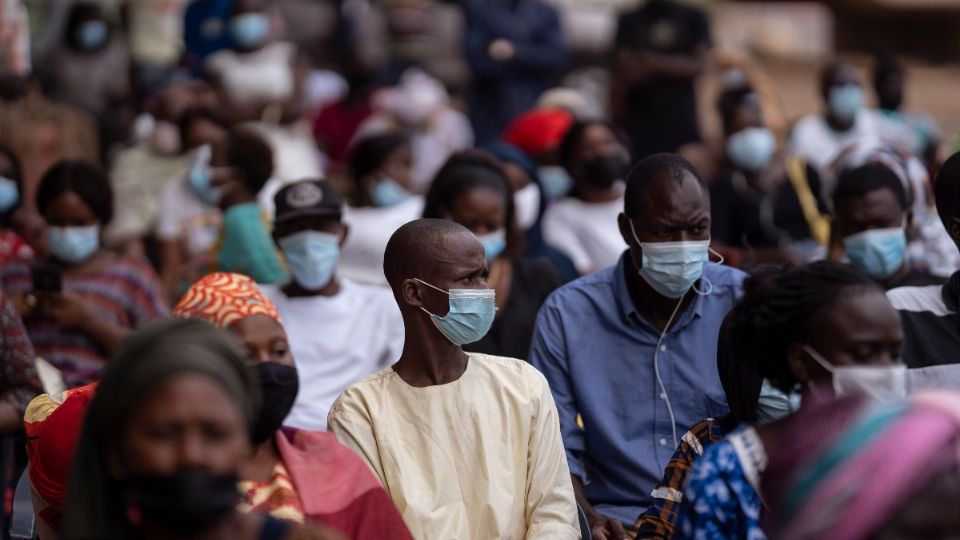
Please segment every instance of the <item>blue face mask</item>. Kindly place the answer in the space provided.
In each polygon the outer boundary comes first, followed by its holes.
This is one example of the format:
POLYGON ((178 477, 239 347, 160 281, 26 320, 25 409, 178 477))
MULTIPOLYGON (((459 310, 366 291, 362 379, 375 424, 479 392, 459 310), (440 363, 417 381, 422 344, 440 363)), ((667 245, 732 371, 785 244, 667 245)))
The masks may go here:
POLYGON ((495 302, 495 291, 491 289, 452 289, 448 292, 421 280, 415 280, 449 296, 449 306, 448 313, 442 317, 432 314, 423 307, 420 308, 430 316, 433 323, 436 327, 451 343, 460 346, 479 341, 488 333, 493 323, 496 311, 495 302))
POLYGON ((371 199, 374 205, 378 207, 390 207, 395 206, 409 199, 413 195, 391 178, 387 177, 379 180, 373 187, 371 194, 371 199))
POLYGON ((848 85, 835 86, 830 89, 828 96, 828 106, 832 114, 840 119, 849 121, 854 119, 863 105, 863 94, 862 90, 859 86, 847 84, 848 85))
POLYGON ((89 259, 100 248, 100 228, 98 224, 84 227, 58 227, 48 226, 47 234, 48 249, 55 258, 67 264, 79 264, 89 259))
POLYGON ((676 299, 683 297, 701 277, 709 260, 709 240, 702 241, 669 242, 647 243, 639 241, 631 220, 630 227, 635 241, 639 244, 642 251, 642 266, 639 272, 642 278, 657 292, 663 296, 676 299))
POLYGON ((109 30, 105 21, 101 20, 89 20, 80 24, 75 31, 75 40, 80 47, 85 50, 92 50, 101 47, 108 39, 109 30))
POLYGON ((507 246, 505 232, 502 228, 491 233, 477 237, 484 249, 485 260, 488 264, 497 259, 505 250, 507 246))
POLYGON ((728 140, 726 147, 727 155, 734 166, 748 173, 760 172, 770 165, 776 148, 776 141, 772 132, 766 128, 758 128, 754 127, 741 130, 731 135, 728 140))
POLYGON ((801 397, 799 393, 794 391, 789 394, 783 392, 775 387, 766 379, 764 379, 762 385, 757 405, 756 415, 759 422, 766 422, 782 418, 798 410, 800 406, 801 397))
POLYGON ((188 179, 190 187, 200 200, 212 206, 218 206, 223 196, 223 191, 220 187, 212 185, 212 178, 213 174, 209 164, 212 151, 209 145, 205 145, 196 149, 193 156, 191 166, 188 172, 188 179))
POLYGON ((19 190, 17 184, 14 180, 0 176, 0 214, 6 214, 16 206, 20 199, 19 194, 19 190))
POLYGON ((259 13, 245 13, 234 17, 230 22, 230 29, 232 38, 240 47, 248 49, 259 47, 266 42, 269 31, 269 20, 266 15, 259 13))
POLYGON ((339 235, 316 231, 304 231, 280 239, 279 243, 292 273, 295 281, 306 290, 318 290, 326 286, 332 279, 340 254, 339 244, 340 240, 339 235))
POLYGON ((843 241, 844 249, 847 256, 854 268, 875 279, 884 279, 894 274, 902 267, 907 244, 906 235, 902 227, 878 229, 869 230, 847 237, 843 241))
POLYGON ((549 200, 556 200, 568 194, 573 185, 573 181, 568 172, 563 167, 557 166, 543 166, 538 168, 538 175, 544 197, 549 200))

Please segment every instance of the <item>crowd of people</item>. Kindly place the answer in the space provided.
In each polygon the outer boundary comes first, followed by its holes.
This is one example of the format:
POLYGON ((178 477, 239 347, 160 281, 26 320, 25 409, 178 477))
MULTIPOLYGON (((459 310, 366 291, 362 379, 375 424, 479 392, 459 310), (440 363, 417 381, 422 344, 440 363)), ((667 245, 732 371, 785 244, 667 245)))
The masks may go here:
POLYGON ((619 14, 600 97, 572 75, 584 62, 569 43, 557 9, 543 0, 98 0, 0 0, 0 472, 0 490, 21 502, 3 513, 28 513, 40 540, 189 539, 592 540, 947 539, 960 533, 960 340, 960 152, 951 156, 932 116, 904 108, 908 73, 898 57, 878 55, 872 66, 872 95, 858 69, 841 60, 826 61, 810 89, 822 97, 822 108, 779 129, 768 113, 777 95, 752 63, 713 65, 710 18, 682 0, 650 0, 619 14), (700 132, 696 82, 717 76, 718 138, 700 132), (440 21, 453 12, 464 28, 451 42, 440 21))

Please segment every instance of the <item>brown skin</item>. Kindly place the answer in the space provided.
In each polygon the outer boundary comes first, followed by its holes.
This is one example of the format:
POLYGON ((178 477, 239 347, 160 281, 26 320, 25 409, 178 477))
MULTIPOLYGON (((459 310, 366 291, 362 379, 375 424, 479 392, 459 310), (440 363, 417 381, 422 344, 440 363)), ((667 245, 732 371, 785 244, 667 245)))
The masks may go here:
MULTIPOLYGON (((185 248, 182 239, 160 242, 160 273, 162 282, 166 291, 172 296, 171 300, 175 303, 178 290, 178 283, 189 269, 185 248)), ((225 144, 227 133, 222 127, 205 119, 198 119, 190 124, 184 131, 184 139, 183 143, 185 151, 191 151, 209 143, 211 146, 225 144)))
MULTIPOLYGON (((836 68, 825 74, 821 82, 821 94, 825 104, 828 102, 831 88, 835 86, 852 85, 860 86, 860 80, 859 75, 854 67, 848 64, 838 64, 836 68)), ((856 119, 843 119, 835 117, 830 111, 828 105, 825 108, 825 117, 829 126, 836 131, 843 132, 850 130, 854 124, 856 119)))
POLYGON ((447 314, 449 306, 448 296, 414 279, 418 278, 442 290, 487 288, 486 279, 488 271, 482 246, 470 232, 464 231, 448 235, 435 245, 421 251, 422 257, 419 263, 421 276, 411 276, 394 287, 394 294, 398 301, 405 324, 405 345, 400 359, 392 368, 404 382, 414 387, 422 387, 445 384, 459 379, 466 370, 468 358, 460 346, 455 345, 445 338, 433 324, 430 318, 421 308, 442 317, 447 314))
POLYGON ((955 468, 933 478, 926 487, 918 490, 894 513, 891 520, 872 535, 869 540, 960 540, 960 513, 956 512, 956 508, 960 507, 960 471, 955 468))
MULTIPOLYGON (((309 230, 339 235, 341 249, 349 232, 349 226, 344 224, 339 217, 301 217, 281 223, 275 225, 273 236, 279 248, 279 241, 288 236, 309 230)), ((290 298, 300 297, 321 296, 330 297, 334 296, 340 292, 341 287, 335 271, 329 282, 319 290, 309 290, 303 287, 293 279, 281 288, 284 294, 290 298)))
MULTIPOLYGON (((44 319, 63 329, 72 329, 82 332, 93 340, 110 354, 129 333, 130 329, 116 325, 97 316, 91 311, 83 297, 71 291, 65 291, 58 293, 27 293, 35 298, 35 306, 23 295, 18 296, 13 302, 24 319, 35 317, 44 319)), ((79 196, 72 192, 65 192, 52 201, 48 206, 44 217, 49 226, 57 227, 102 225, 94 213, 79 196)), ((60 268, 64 276, 103 272, 113 263, 117 255, 109 250, 101 249, 87 260, 75 265, 68 265, 49 257, 48 262, 60 268)))
POLYGON ((533 180, 521 166, 511 162, 501 162, 502 167, 510 185, 512 193, 515 193, 528 186, 533 180))
POLYGON ((584 178, 580 178, 578 172, 580 165, 598 157, 616 154, 620 154, 629 160, 629 154, 617 136, 607 127, 601 124, 595 124, 586 128, 574 148, 566 168, 575 181, 574 192, 577 198, 589 203, 609 202, 618 199, 624 191, 622 185, 615 184, 604 190, 591 185, 584 178))
MULTIPOLYGON (((708 240, 710 228, 709 196, 706 188, 700 185, 696 178, 687 172, 679 183, 668 173, 652 179, 648 187, 639 213, 631 216, 621 213, 618 219, 621 234, 629 247, 630 256, 625 258, 624 271, 630 295, 639 314, 660 332, 666 331, 671 314, 677 309, 677 300, 662 296, 649 286, 638 273, 642 265, 642 249, 635 239, 630 226, 631 219, 639 242, 667 242, 708 240)), ((585 510, 593 540, 619 540, 626 537, 622 524, 617 520, 598 513, 584 495, 581 478, 572 475, 575 495, 580 506, 585 510)), ((694 294, 689 291, 680 301, 680 306, 672 324, 676 322, 689 306, 694 294)))
MULTIPOLYGON (((462 194, 453 204, 451 209, 443 209, 446 217, 466 227, 477 236, 488 234, 506 228, 506 204, 502 194, 490 189, 477 189, 462 194)), ((496 268, 497 280, 494 286, 496 293, 496 305, 500 308, 505 307, 509 299, 512 280, 513 266, 507 257, 503 254, 490 264, 491 274, 496 268)))
MULTIPOLYGON (((171 474, 181 468, 194 467, 225 473, 238 471, 251 452, 246 425, 235 403, 217 383, 202 375, 186 374, 172 377, 158 385, 135 409, 127 424, 125 435, 120 447, 113 450, 109 458, 112 476, 119 479, 145 475, 171 474)), ((213 528, 192 538, 196 540, 255 540, 258 536, 264 519, 259 515, 235 513, 213 528)), ((146 540, 171 540, 182 537, 170 533, 157 524, 145 520, 140 529, 146 540)), ((296 526, 286 538, 340 538, 336 535, 296 526)))
MULTIPOLYGON (((893 228, 905 226, 908 231, 912 223, 912 211, 903 208, 891 189, 879 189, 865 194, 859 197, 852 197, 838 200, 836 204, 834 222, 831 230, 839 236, 837 241, 841 246, 843 238, 869 230, 893 228)), ((879 282, 884 287, 901 279, 910 271, 905 262, 893 275, 879 282)))
POLYGON ((237 205, 256 201, 256 193, 253 193, 241 179, 242 172, 227 161, 227 137, 212 147, 211 166, 213 170, 211 184, 222 189, 223 195, 220 205, 221 210, 226 210, 237 205))

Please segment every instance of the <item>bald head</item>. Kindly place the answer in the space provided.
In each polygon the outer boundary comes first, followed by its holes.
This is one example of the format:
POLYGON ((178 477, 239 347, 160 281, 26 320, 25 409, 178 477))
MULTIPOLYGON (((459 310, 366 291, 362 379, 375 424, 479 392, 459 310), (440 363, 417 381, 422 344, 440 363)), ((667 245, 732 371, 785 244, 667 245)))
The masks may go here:
POLYGON ((416 278, 427 280, 432 278, 448 263, 462 255, 459 251, 469 251, 468 247, 477 247, 482 257, 482 247, 475 237, 468 229, 453 221, 442 219, 420 219, 408 223, 399 228, 391 237, 385 250, 384 261, 384 274, 389 284, 395 291, 403 284, 404 280, 416 278))

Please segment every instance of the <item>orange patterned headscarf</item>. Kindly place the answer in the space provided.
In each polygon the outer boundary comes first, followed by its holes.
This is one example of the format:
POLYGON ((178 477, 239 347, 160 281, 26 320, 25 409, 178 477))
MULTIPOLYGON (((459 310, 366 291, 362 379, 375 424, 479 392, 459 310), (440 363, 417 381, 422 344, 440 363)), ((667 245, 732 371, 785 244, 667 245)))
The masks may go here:
POLYGON ((279 314, 275 306, 259 289, 253 280, 246 276, 238 274, 218 272, 207 275, 193 284, 180 299, 173 311, 174 317, 201 319, 221 328, 225 328, 238 321, 254 315, 265 315, 280 322, 279 314))

